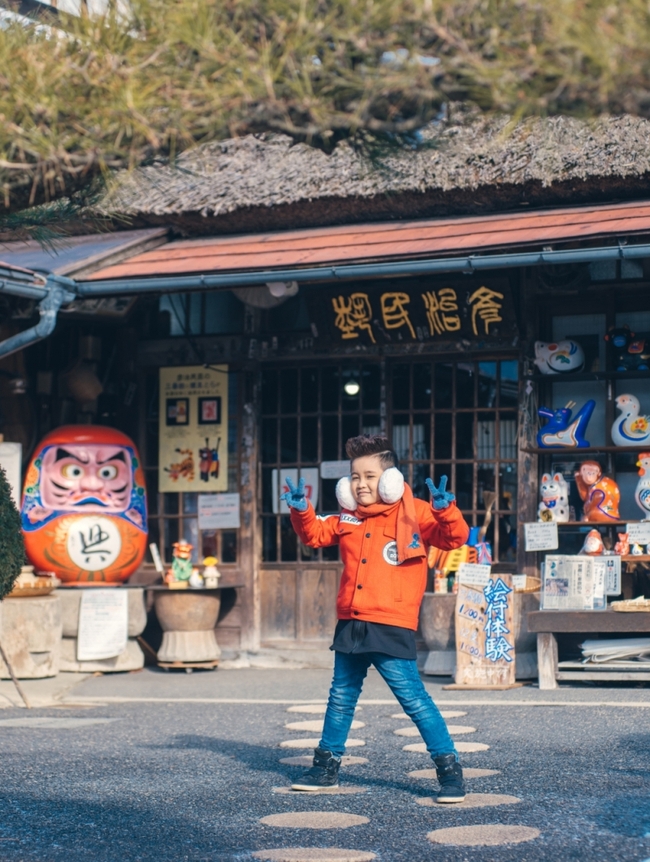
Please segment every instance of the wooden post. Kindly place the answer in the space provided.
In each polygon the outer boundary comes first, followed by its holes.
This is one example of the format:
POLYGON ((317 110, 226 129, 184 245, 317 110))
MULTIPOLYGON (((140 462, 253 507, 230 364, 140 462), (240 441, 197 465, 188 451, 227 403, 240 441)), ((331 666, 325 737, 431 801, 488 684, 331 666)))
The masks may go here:
POLYGON ((240 556, 239 567, 245 584, 242 605, 242 618, 241 647, 246 650, 255 651, 259 650, 261 621, 259 571, 260 561, 260 539, 258 527, 258 513, 257 502, 258 494, 257 395, 258 389, 256 372, 246 370, 242 373, 243 383, 243 391, 241 425, 241 453, 240 476, 241 510, 240 544, 239 548, 240 556))
POLYGON ((551 633, 537 633, 537 648, 539 680, 539 690, 550 690, 558 688, 557 680, 558 662, 558 650, 557 641, 555 635, 551 633))

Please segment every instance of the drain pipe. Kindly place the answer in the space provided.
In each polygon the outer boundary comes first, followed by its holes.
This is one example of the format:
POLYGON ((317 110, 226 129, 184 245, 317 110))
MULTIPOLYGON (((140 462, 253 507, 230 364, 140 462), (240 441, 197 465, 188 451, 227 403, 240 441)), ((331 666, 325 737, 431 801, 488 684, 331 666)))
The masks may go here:
POLYGON ((59 276, 48 274, 44 286, 32 285, 7 279, 0 280, 0 291, 14 295, 41 299, 38 308, 40 318, 37 324, 0 342, 0 358, 6 357, 35 343, 48 337, 54 330, 56 325, 58 312, 61 306, 70 302, 76 298, 76 294, 71 290, 76 286, 73 280, 59 276))

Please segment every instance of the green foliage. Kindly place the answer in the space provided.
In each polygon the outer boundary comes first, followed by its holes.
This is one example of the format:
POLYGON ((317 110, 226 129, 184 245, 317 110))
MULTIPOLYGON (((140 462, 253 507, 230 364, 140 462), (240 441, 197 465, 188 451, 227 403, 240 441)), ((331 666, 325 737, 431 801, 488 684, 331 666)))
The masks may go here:
POLYGON ((20 573, 21 568, 26 562, 21 526, 20 516, 12 499, 10 487, 7 481, 5 472, 0 466, 0 599, 4 598, 11 590, 15 581, 20 573))
POLYGON ((129 21, 113 12, 103 20, 86 16, 64 19, 65 30, 48 33, 15 25, 0 31, 0 197, 6 210, 15 210, 69 195, 105 173, 171 157, 195 143, 260 132, 280 132, 329 152, 344 138, 371 149, 378 142, 411 147, 417 131, 431 122, 446 102, 458 100, 483 111, 508 113, 515 121, 526 116, 565 114, 591 117, 610 112, 650 116, 650 6, 646 0, 631 0, 618 4, 597 0, 362 0, 131 0, 129 21))

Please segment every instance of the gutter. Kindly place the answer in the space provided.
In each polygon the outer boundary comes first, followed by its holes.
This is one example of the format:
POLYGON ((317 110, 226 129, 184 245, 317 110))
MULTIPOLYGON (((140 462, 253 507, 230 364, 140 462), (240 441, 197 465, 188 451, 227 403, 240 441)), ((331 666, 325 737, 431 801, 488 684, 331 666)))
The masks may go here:
POLYGON ((220 274, 203 274, 191 276, 170 276, 76 282, 79 297, 88 297, 157 292, 178 292, 257 285, 285 281, 310 282, 360 278, 460 272, 470 274, 488 270, 574 263, 587 263, 612 260, 630 260, 650 257, 650 244, 627 245, 619 244, 614 246, 579 249, 550 250, 488 255, 470 255, 464 257, 382 263, 378 262, 337 266, 240 272, 220 274))
POLYGON ((61 306, 70 302, 76 298, 74 281, 51 273, 45 277, 33 272, 36 283, 8 278, 0 278, 0 292, 32 299, 40 299, 38 308, 40 320, 37 324, 0 342, 0 358, 6 357, 51 335, 56 326, 58 312, 61 306))

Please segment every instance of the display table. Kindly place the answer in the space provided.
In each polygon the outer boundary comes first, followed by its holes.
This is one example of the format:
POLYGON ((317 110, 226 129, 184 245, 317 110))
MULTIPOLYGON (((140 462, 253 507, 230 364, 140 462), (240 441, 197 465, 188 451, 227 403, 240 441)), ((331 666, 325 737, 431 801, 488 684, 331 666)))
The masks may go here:
POLYGON ((221 604, 221 590, 243 586, 239 584, 225 584, 213 589, 197 588, 171 589, 166 585, 155 585, 144 588, 154 593, 154 608, 163 633, 163 640, 157 654, 158 664, 165 668, 217 668, 221 651, 214 632, 217 622, 221 604))
POLYGON ((615 667, 611 664, 583 664, 579 662, 558 662, 558 650, 556 634, 566 633, 593 634, 619 634, 632 635, 650 632, 650 612, 582 611, 558 611, 549 610, 528 613, 528 630, 537 634, 537 646, 539 673, 539 689, 557 689, 557 681, 581 680, 590 681, 650 681, 650 666, 640 662, 618 662, 615 667))

